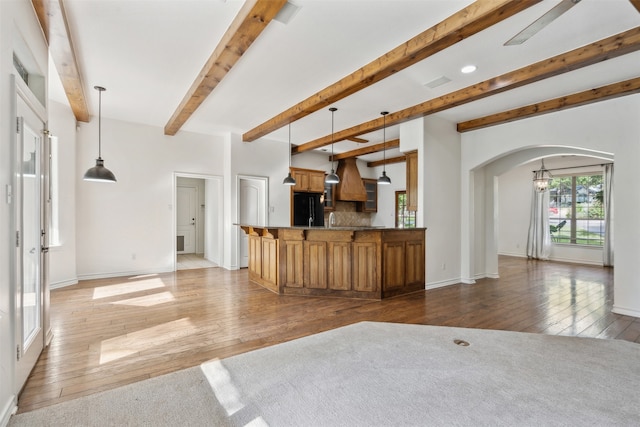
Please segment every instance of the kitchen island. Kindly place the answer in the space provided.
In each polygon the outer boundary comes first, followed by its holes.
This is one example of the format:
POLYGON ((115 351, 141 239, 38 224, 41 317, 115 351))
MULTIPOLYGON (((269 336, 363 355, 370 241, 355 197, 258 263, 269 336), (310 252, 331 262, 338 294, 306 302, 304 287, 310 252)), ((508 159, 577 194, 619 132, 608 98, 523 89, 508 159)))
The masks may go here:
POLYGON ((249 279, 254 282, 276 293, 287 295, 327 296, 371 299, 380 299, 423 290, 425 286, 425 228, 404 229, 367 227, 272 227, 239 224, 249 238, 249 279))

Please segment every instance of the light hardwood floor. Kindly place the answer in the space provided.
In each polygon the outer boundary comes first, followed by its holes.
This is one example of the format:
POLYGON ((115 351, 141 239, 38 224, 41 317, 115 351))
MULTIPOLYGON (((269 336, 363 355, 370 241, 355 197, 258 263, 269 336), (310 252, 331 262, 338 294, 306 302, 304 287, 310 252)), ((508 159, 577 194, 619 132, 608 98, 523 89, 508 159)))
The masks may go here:
POLYGON ((500 279, 483 279, 472 285, 455 285, 380 301, 284 296, 279 296, 247 281, 247 270, 229 271, 219 268, 188 270, 165 274, 83 281, 77 285, 52 291, 51 296, 53 341, 42 355, 30 377, 19 400, 19 411, 23 412, 193 366, 214 358, 222 358, 364 320, 454 326, 604 338, 614 338, 640 342, 640 319, 611 313, 613 272, 605 268, 500 257, 500 279))

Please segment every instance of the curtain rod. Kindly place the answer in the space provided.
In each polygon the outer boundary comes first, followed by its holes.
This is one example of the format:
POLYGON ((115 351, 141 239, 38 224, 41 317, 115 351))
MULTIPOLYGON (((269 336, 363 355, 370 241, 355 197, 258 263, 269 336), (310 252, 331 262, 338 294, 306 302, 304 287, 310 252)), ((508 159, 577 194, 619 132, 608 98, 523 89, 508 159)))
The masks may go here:
MULTIPOLYGON (((546 169, 549 171, 553 171, 571 169, 576 169, 590 167, 599 166, 603 166, 611 164, 613 164, 613 162, 608 162, 610 163, 604 163, 587 165, 577 166, 560 168, 556 168, 546 169)), ((534 171, 532 172, 536 172, 538 171, 534 171)))

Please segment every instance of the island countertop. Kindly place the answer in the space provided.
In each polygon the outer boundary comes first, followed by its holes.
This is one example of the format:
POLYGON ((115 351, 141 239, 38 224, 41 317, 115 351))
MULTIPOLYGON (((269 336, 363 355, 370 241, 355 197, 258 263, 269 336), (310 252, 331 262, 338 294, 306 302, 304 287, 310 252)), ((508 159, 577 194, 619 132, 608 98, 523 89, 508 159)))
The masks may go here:
POLYGON ((425 288, 425 228, 390 228, 370 226, 307 227, 301 226, 264 226, 245 224, 234 224, 241 227, 249 236, 249 280, 279 294, 325 296, 377 299, 414 292, 425 288))

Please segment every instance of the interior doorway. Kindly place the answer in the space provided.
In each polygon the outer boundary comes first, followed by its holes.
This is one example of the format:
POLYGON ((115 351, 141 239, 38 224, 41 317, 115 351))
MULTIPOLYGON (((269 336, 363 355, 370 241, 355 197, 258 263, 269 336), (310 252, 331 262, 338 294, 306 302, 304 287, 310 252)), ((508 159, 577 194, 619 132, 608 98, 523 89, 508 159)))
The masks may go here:
MULTIPOLYGON (((268 177, 238 176, 238 222, 242 224, 261 225, 268 225, 268 177)), ((239 267, 244 268, 248 267, 248 237, 245 232, 240 232, 239 237, 239 267)))
POLYGON ((223 207, 224 203, 222 177, 183 173, 174 173, 174 203, 175 209, 173 233, 174 237, 174 270, 198 268, 216 267, 223 264, 223 207))

